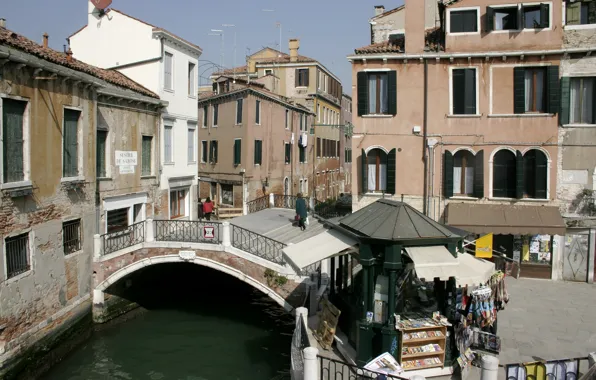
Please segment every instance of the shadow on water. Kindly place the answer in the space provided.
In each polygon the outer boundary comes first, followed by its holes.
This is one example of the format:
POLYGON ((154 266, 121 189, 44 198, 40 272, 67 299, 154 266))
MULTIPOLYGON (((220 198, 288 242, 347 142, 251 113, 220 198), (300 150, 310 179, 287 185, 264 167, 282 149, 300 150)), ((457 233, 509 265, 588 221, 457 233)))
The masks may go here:
POLYGON ((135 302, 147 310, 132 320, 103 329, 51 371, 44 379, 86 380, 105 379, 199 379, 203 380, 236 379, 289 379, 290 347, 294 321, 280 306, 265 295, 246 284, 226 274, 193 264, 176 263, 150 266, 134 273, 118 282, 107 292, 135 302))

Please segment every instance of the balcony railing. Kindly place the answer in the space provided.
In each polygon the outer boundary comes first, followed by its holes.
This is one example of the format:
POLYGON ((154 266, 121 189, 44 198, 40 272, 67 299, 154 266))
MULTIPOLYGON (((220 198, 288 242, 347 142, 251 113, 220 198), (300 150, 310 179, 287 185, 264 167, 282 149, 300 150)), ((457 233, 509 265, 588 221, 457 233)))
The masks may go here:
POLYGON ((144 242, 145 240, 145 221, 136 223, 129 226, 122 230, 116 232, 108 233, 101 235, 102 245, 103 247, 102 254, 106 255, 144 242))
POLYGON ((269 196, 264 196, 259 198, 258 198, 251 201, 247 203, 247 207, 248 211, 249 214, 264 210, 265 209, 269 208, 269 196))
POLYGON ((246 229, 239 227, 235 225, 231 225, 231 245, 236 248, 277 264, 284 265, 283 255, 282 251, 286 244, 280 242, 246 229))
POLYGON ((221 238, 222 234, 221 232, 222 226, 220 222, 204 221, 169 220, 155 220, 155 230, 154 232, 156 241, 177 242, 219 244, 222 242, 221 238))

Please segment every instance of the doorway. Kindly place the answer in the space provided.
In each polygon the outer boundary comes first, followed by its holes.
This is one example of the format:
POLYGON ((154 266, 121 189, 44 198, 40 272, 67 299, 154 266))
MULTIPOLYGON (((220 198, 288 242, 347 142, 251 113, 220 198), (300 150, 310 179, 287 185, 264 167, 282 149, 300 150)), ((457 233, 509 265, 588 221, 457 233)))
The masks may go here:
POLYGON ((589 257, 590 236, 588 231, 576 232, 570 233, 565 236, 565 243, 563 259, 563 280, 567 281, 586 282, 589 257))

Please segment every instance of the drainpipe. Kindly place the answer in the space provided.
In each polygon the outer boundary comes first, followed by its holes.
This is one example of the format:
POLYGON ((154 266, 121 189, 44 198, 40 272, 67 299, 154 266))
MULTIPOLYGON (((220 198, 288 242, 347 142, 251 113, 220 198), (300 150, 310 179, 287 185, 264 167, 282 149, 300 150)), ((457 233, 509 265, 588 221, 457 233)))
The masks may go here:
POLYGON ((425 177, 424 175, 423 201, 423 213, 428 216, 428 181, 429 183, 428 174, 428 167, 429 169, 427 151, 425 146, 427 143, 427 136, 428 102, 428 63, 426 59, 424 61, 424 90, 423 131, 423 155, 424 169, 425 177))
POLYGON ((428 209, 428 215, 435 220, 434 188, 435 166, 435 147, 438 142, 437 139, 432 138, 427 140, 428 151, 430 164, 429 165, 429 176, 430 182, 428 200, 427 211, 428 209), (432 208, 431 205, 431 198, 432 200, 432 208))

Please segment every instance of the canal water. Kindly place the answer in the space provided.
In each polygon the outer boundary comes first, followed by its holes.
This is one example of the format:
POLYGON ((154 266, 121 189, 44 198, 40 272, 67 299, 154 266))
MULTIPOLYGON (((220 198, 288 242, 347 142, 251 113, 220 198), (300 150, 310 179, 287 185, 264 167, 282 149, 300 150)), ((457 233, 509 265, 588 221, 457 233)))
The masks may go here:
POLYGON ((161 264, 145 268, 142 272, 131 275, 126 296, 141 304, 146 311, 141 312, 134 318, 94 332, 91 338, 48 372, 43 378, 47 380, 93 380, 120 379, 133 380, 140 379, 163 380, 216 380, 289 379, 291 337, 294 325, 293 319, 279 305, 246 284, 228 275, 193 264, 161 264))

